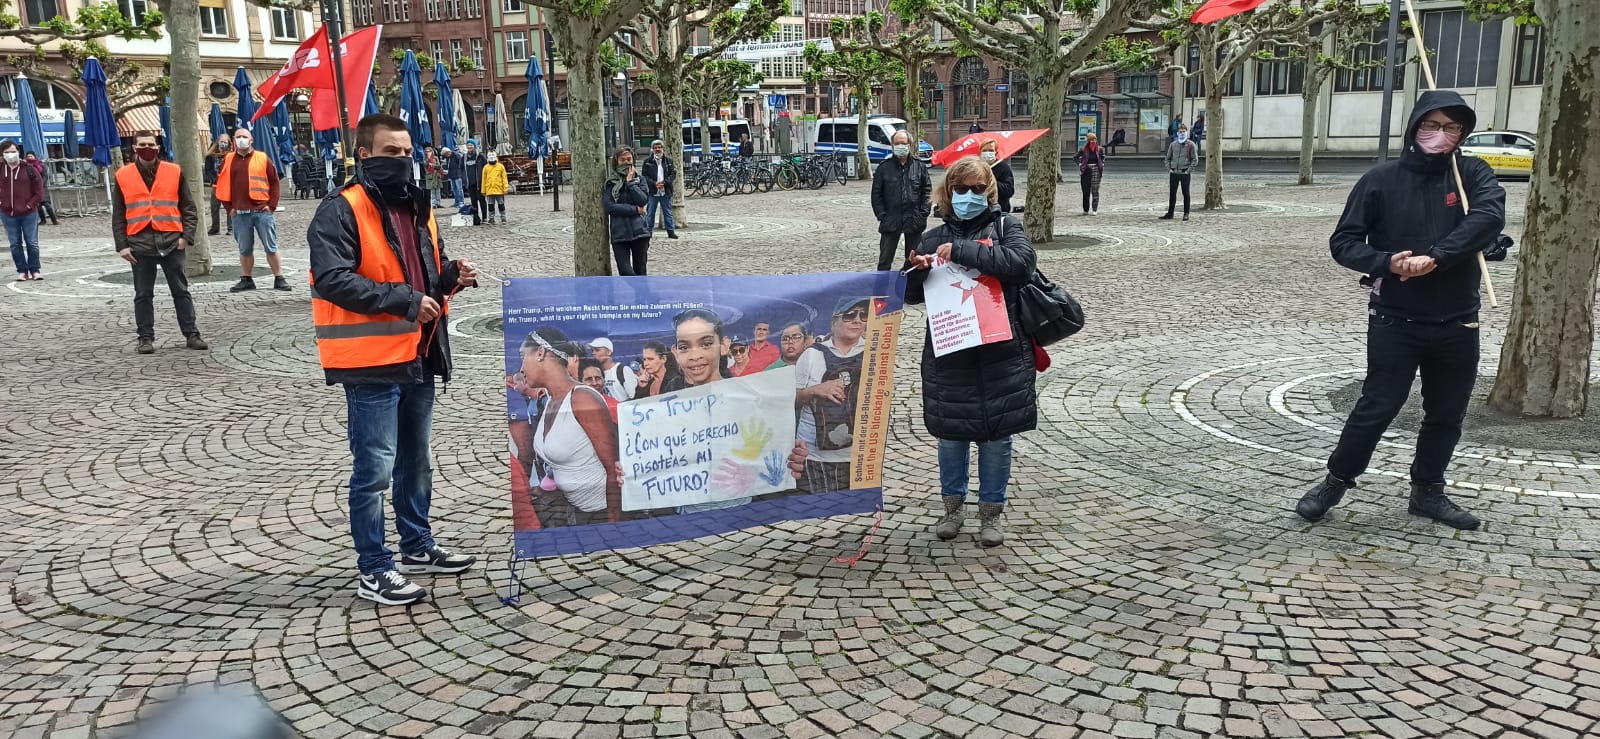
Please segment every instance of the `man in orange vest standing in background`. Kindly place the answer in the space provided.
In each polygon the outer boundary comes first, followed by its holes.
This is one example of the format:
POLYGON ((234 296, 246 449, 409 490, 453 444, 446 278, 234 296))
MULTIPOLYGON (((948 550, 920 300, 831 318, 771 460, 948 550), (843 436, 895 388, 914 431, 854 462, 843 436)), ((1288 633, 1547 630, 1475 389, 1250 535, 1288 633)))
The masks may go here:
POLYGON ((253 280, 254 246, 258 240, 266 252, 268 264, 274 277, 274 289, 288 292, 291 288, 283 276, 276 235, 275 212, 279 203, 280 186, 278 170, 266 154, 253 150, 253 136, 247 128, 241 127, 235 133, 233 153, 225 155, 215 186, 215 195, 228 211, 240 256, 241 278, 229 291, 238 292, 257 289, 253 280))
POLYGON ((173 301, 178 323, 189 349, 206 350, 208 346, 197 329, 195 309, 185 272, 186 250, 193 238, 198 224, 197 208, 191 199, 181 168, 177 164, 160 161, 161 151, 156 133, 144 131, 134 137, 135 162, 125 165, 117 171, 111 196, 114 245, 119 255, 132 265, 135 291, 134 306, 138 341, 137 353, 154 354, 154 318, 153 299, 157 266, 164 272, 173 301))
POLYGON ((321 202, 308 230, 313 315, 317 347, 328 384, 344 384, 348 414, 347 438, 353 458, 348 505, 352 537, 358 560, 357 596, 386 605, 409 605, 427 598, 426 590, 406 580, 405 574, 456 574, 471 568, 476 558, 449 552, 435 544, 429 521, 432 478, 430 436, 436 377, 448 383, 451 367, 446 323, 449 296, 476 283, 477 270, 469 260, 451 260, 445 255, 427 192, 413 182, 413 148, 404 120, 377 113, 360 120, 355 138, 358 163, 355 180, 321 202), (385 540, 384 495, 390 484, 400 551, 398 570, 385 540))

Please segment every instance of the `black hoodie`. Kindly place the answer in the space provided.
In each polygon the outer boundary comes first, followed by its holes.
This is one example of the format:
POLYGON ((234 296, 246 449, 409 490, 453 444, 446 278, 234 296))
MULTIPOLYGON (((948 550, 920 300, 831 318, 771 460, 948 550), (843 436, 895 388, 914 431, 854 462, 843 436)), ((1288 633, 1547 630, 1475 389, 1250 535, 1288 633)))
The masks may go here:
POLYGON ((1407 125, 1404 150, 1398 160, 1384 163, 1367 172, 1356 184, 1330 242, 1333 257, 1340 265, 1375 277, 1369 305, 1376 313, 1400 319, 1429 323, 1473 320, 1479 308, 1480 272, 1475 254, 1492 245, 1504 226, 1505 193, 1488 164, 1478 158, 1457 158, 1471 213, 1464 214, 1450 162, 1455 152, 1433 156, 1422 151, 1415 142, 1419 123, 1431 111, 1451 107, 1450 116, 1464 125, 1461 141, 1472 135, 1477 117, 1456 92, 1430 90, 1421 95, 1407 125), (1434 258, 1438 265, 1431 273, 1403 281, 1389 270, 1390 255, 1403 251, 1434 258))

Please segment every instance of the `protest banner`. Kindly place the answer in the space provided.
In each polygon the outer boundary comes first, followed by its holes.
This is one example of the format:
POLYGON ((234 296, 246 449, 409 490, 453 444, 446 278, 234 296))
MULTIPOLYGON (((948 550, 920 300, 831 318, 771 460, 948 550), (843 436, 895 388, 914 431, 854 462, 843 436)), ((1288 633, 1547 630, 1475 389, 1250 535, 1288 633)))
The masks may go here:
POLYGON ((903 276, 877 272, 771 276, 535 278, 507 280, 502 288, 515 554, 519 558, 554 556, 679 541, 788 520, 872 512, 882 505, 881 471, 892 389, 895 343, 903 310, 903 276))
POLYGON ((976 269, 937 258, 924 283, 924 289, 933 354, 939 358, 956 351, 1012 339, 1010 321, 999 281, 992 276, 982 274, 976 269))

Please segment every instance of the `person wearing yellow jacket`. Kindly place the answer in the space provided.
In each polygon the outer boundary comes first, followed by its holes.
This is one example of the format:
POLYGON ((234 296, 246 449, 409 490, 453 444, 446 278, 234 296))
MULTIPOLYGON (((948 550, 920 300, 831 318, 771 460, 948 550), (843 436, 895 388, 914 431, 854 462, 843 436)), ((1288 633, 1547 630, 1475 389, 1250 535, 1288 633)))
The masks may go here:
POLYGON ((495 215, 498 209, 499 224, 506 224, 505 196, 509 188, 508 176, 505 166, 498 161, 498 154, 491 152, 487 155, 487 163, 482 170, 481 191, 487 201, 483 220, 484 224, 493 223, 495 215))

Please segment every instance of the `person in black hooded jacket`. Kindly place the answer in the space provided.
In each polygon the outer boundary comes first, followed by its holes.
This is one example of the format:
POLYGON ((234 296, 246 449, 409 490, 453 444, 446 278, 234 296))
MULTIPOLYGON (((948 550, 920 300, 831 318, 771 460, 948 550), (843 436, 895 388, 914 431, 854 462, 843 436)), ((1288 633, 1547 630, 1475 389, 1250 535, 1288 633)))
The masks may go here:
POLYGON ((1459 529, 1476 529, 1481 522, 1445 496, 1445 474, 1470 403, 1479 357, 1479 264, 1475 255, 1493 244, 1504 225, 1505 193, 1488 164, 1477 158, 1455 158, 1459 143, 1474 132, 1476 113, 1453 91, 1423 92, 1408 123, 1401 158, 1371 169, 1355 186, 1329 244, 1336 261, 1369 277, 1368 371, 1360 397, 1329 460, 1325 479, 1300 499, 1295 511, 1307 521, 1319 521, 1366 469, 1382 435, 1408 398, 1413 378, 1421 370, 1424 414, 1412 467, 1409 511, 1459 529), (1452 169, 1451 160, 1458 161, 1467 199, 1463 204, 1452 169))
POLYGON ((376 113, 360 120, 355 137, 359 162, 355 181, 330 194, 320 205, 308 229, 316 342, 328 384, 343 384, 347 402, 347 436, 353 459, 348 502, 350 524, 359 570, 357 596, 386 605, 410 605, 426 598, 426 592, 401 574, 462 573, 474 564, 474 557, 452 553, 436 545, 429 523, 431 493, 430 432, 437 377, 448 383, 451 369, 446 321, 450 294, 476 284, 476 268, 470 261, 447 258, 426 192, 412 181, 412 147, 404 120, 376 113), (401 554, 398 570, 384 538, 384 493, 391 487, 401 554))
POLYGON ((1011 464, 1011 436, 1037 427, 1034 347, 1017 322, 1020 313, 1019 290, 1030 281, 1036 266, 1036 253, 1020 222, 997 209, 998 187, 991 168, 978 157, 968 156, 951 165, 933 195, 945 223, 926 232, 908 261, 907 304, 924 303, 924 283, 936 256, 996 278, 1001 284, 1012 335, 1011 339, 934 357, 931 338, 925 338, 921 364, 924 422, 930 434, 938 439, 941 492, 945 513, 935 532, 946 541, 958 535, 964 521, 964 505, 969 486, 968 469, 971 443, 978 444, 980 541, 986 547, 1004 542, 999 520, 1004 511, 1011 464))

